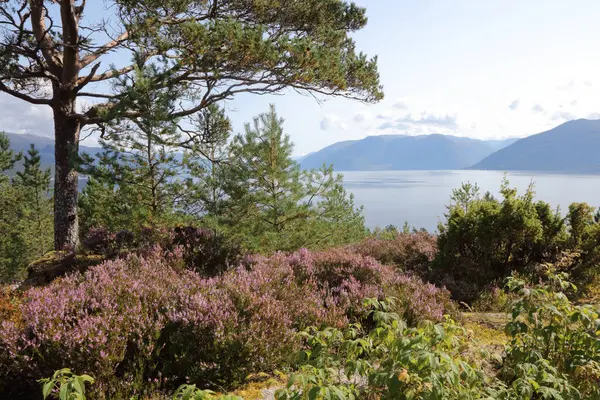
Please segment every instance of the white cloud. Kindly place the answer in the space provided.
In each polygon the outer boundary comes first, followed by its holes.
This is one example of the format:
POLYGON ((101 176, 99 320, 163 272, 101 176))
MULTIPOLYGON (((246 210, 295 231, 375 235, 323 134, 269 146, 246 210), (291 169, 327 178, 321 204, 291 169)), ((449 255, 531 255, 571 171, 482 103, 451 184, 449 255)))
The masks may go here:
POLYGON ((326 114, 323 118, 320 123, 320 128, 325 131, 342 130, 346 130, 348 126, 342 122, 340 117, 334 114, 326 114))
POLYGON ((394 108, 404 110, 408 109, 408 107, 404 101, 398 100, 393 106, 394 108))
POLYGON ((0 130, 15 133, 25 133, 34 134, 42 136, 53 136, 54 131, 52 110, 49 106, 37 105, 33 105, 25 101, 14 98, 6 94, 0 94, 0 130))
POLYGON ((576 115, 573 114, 567 111, 557 111, 552 115, 551 120, 556 121, 567 121, 571 120, 576 119, 576 115))
POLYGON ((510 103, 508 107, 512 110, 516 110, 519 106, 520 105, 520 101, 519 99, 515 99, 510 103))
POLYGON ((535 104, 532 108, 532 111, 538 113, 544 113, 545 111, 543 107, 539 104, 535 104))
POLYGON ((380 130, 385 130, 400 131, 406 133, 422 134, 433 133, 437 133, 454 132, 458 127, 456 115, 444 114, 438 114, 427 112, 422 112, 421 114, 414 116, 410 113, 406 115, 387 120, 376 128, 380 130))
POLYGON ((359 123, 364 122, 368 117, 368 115, 367 114, 363 112, 359 112, 354 115, 353 120, 354 122, 359 123))

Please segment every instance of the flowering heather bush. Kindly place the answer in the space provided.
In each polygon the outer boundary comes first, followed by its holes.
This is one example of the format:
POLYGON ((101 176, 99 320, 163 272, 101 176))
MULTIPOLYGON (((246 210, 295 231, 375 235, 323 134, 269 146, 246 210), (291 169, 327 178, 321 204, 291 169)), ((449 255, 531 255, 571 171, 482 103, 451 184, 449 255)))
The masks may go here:
POLYGON ((167 228, 145 227, 135 233, 124 230, 114 233, 103 227, 90 228, 82 242, 84 248, 96 254, 100 254, 108 258, 112 258, 132 252, 144 254, 158 246, 167 251, 173 251, 176 247, 180 248, 186 268, 196 271, 205 276, 214 276, 224 272, 239 262, 241 253, 241 249, 233 243, 229 243, 224 237, 209 229, 187 226, 183 227, 167 228))
POLYGON ((351 246, 348 248, 362 255, 374 257, 381 264, 394 266, 403 271, 412 271, 422 276, 426 276, 431 262, 434 258, 437 252, 437 237, 426 232, 420 232, 408 233, 400 232, 395 234, 393 239, 369 238, 357 244, 351 246))
POLYGON ((276 254, 270 257, 249 257, 236 270, 218 277, 206 279, 194 272, 180 269, 183 255, 180 250, 169 253, 157 248, 144 257, 135 255, 107 262, 86 272, 62 278, 43 288, 31 289, 19 307, 22 322, 3 321, 0 326, 0 397, 21 395, 37 387, 36 379, 64 367, 87 372, 96 378, 92 398, 126 398, 142 392, 148 381, 161 380, 168 389, 186 381, 200 386, 227 387, 238 382, 250 373, 271 371, 289 364, 290 356, 301 346, 296 332, 310 325, 343 327, 363 314, 362 298, 392 296, 399 298, 404 315, 413 319, 429 318, 438 320, 446 310, 448 294, 416 279, 400 275, 393 268, 382 266, 373 259, 341 250, 313 253, 303 250, 290 255, 276 254))

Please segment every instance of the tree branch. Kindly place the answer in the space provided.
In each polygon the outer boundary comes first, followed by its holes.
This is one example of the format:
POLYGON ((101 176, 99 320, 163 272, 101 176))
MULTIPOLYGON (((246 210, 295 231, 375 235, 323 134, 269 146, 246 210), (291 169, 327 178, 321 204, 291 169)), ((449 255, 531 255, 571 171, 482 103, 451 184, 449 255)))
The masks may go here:
MULTIPOLYGON (((92 76, 87 80, 86 84, 90 82, 95 82, 102 81, 131 72, 136 68, 136 65, 131 65, 127 66, 120 69, 114 70, 109 70, 97 75, 92 76)), ((88 77, 80 78, 81 82, 89 78, 88 77)))
POLYGON ((8 94, 12 96, 28 102, 33 104, 42 105, 51 105, 53 100, 35 98, 7 87, 4 83, 0 82, 0 91, 8 94))
POLYGON ((63 82, 72 82, 77 79, 77 75, 80 68, 78 60, 79 60, 78 43, 79 39, 77 13, 74 5, 74 1, 68 0, 62 0, 60 4, 61 18, 63 27, 62 34, 64 43, 63 58, 63 65, 62 78, 63 82))
POLYGON ((93 66, 89 74, 85 77, 83 79, 81 78, 78 79, 77 85, 74 90, 76 91, 74 92, 79 92, 82 88, 88 84, 94 76, 101 64, 100 62, 93 66))
POLYGON ((129 32, 124 32, 115 39, 109 42, 102 46, 95 52, 87 55, 81 59, 81 66, 84 67, 90 64, 96 60, 100 57, 113 49, 119 45, 124 42, 129 38, 129 32))
POLYGON ((46 14, 46 10, 43 3, 43 0, 32 0, 30 5, 31 11, 31 18, 32 30, 44 57, 52 72, 59 77, 61 68, 60 61, 54 45, 53 41, 49 35, 45 20, 46 14))

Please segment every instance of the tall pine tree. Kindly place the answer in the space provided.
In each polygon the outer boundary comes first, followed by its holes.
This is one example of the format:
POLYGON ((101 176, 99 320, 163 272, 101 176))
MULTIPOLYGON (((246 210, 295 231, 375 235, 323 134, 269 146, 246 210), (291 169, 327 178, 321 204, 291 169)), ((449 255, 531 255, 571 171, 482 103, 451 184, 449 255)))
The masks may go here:
POLYGON ((193 129, 191 132, 185 131, 194 145, 185 153, 192 179, 188 180, 188 202, 187 211, 195 215, 204 217, 221 213, 226 195, 224 190, 226 165, 230 162, 230 156, 228 144, 231 134, 231 123, 223 109, 216 105, 211 105, 197 114, 194 119, 193 129))
POLYGON ((50 170, 41 170, 39 153, 32 144, 24 159, 24 169, 11 178, 5 172, 15 167, 17 161, 21 158, 21 154, 16 154, 11 150, 8 138, 0 133, 0 282, 7 283, 24 279, 27 265, 33 260, 40 257, 52 248, 53 228, 52 200, 50 192, 50 170))
POLYGON ((127 119, 117 119, 105 127, 100 142, 105 151, 95 158, 84 157, 82 171, 90 177, 90 181, 84 190, 80 202, 80 206, 83 232, 94 226, 103 226, 114 230, 139 228, 145 225, 162 224, 175 217, 176 211, 184 196, 184 187, 181 179, 175 179, 186 171, 182 153, 176 153, 175 149, 185 144, 175 118, 170 117, 179 94, 172 88, 156 90, 153 83, 157 72, 152 67, 137 71, 135 80, 124 78, 120 83, 123 92, 127 93, 126 105, 128 109, 135 109, 140 115, 127 119))
POLYGON ((17 173, 13 183, 20 186, 23 192, 25 201, 22 205, 22 217, 20 225, 22 226, 22 233, 25 237, 32 256, 36 257, 40 257, 52 249, 53 239, 53 202, 50 188, 51 176, 50 168, 42 169, 40 156, 38 151, 32 143, 27 153, 24 157, 24 170, 17 173))
POLYGON ((273 105, 270 111, 255 118, 252 124, 247 124, 245 134, 236 136, 231 147, 231 163, 227 168, 227 178, 225 186, 227 206, 219 217, 222 227, 245 244, 249 249, 257 251, 292 250, 302 247, 321 247, 326 244, 333 245, 344 243, 364 233, 363 220, 359 210, 354 209, 353 198, 347 194, 341 186, 341 177, 335 176, 331 167, 317 171, 303 172, 292 158, 293 144, 283 130, 283 120, 277 116, 273 105))

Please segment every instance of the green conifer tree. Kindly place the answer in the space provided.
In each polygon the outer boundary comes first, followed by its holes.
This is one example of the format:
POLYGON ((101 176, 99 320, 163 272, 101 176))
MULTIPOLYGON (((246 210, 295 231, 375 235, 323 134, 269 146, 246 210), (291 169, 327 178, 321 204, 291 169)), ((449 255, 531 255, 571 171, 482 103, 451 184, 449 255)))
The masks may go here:
POLYGON ((249 249, 257 251, 291 250, 303 247, 319 247, 326 244, 340 244, 365 231, 360 210, 355 210, 353 200, 341 186, 341 176, 334 175, 332 168, 323 167, 320 171, 303 172, 292 158, 293 144, 283 130, 283 120, 277 116, 273 105, 270 111, 255 118, 252 125, 247 123, 245 134, 236 136, 231 147, 231 162, 228 166, 226 184, 227 204, 222 215, 218 216, 222 226, 244 243, 249 249))
POLYGON ((12 169, 18 160, 19 161, 23 155, 20 153, 15 153, 10 147, 10 141, 8 137, 4 132, 0 132, 0 181, 6 181, 8 177, 5 172, 12 169))
POLYGON ((32 258, 40 257, 52 249, 53 239, 53 202, 50 189, 51 173, 50 168, 43 170, 41 167, 41 161, 39 153, 32 143, 27 153, 24 157, 24 170, 17 173, 13 184, 20 186, 23 192, 24 200, 21 209, 21 218, 20 225, 22 228, 21 232, 29 250, 28 253, 32 258))
POLYGON ((7 283, 24 278, 27 266, 32 260, 41 256, 52 247, 53 230, 52 225, 52 201, 49 194, 50 176, 50 170, 43 171, 40 166, 40 156, 33 144, 24 158, 24 170, 12 178, 7 174, 22 157, 22 153, 16 153, 10 149, 10 143, 7 136, 0 132, 0 283, 7 283))
POLYGON ((187 172, 183 156, 174 150, 186 143, 177 124, 177 119, 169 117, 179 94, 172 88, 156 90, 154 82, 157 71, 152 68, 137 71, 135 82, 125 77, 120 83, 123 87, 122 91, 127 93, 126 107, 137 111, 139 116, 126 119, 118 119, 106 126, 100 142, 105 151, 94 158, 87 156, 83 157, 82 170, 91 178, 81 197, 80 204, 83 232, 94 226, 104 226, 113 230, 128 229, 138 229, 145 225, 163 224, 176 218, 176 213, 185 193, 182 179, 177 178, 187 172))
POLYGON ((194 215, 204 217, 221 213, 226 195, 224 190, 225 180, 225 166, 229 161, 229 141, 231 134, 231 123, 224 110, 215 104, 213 104, 197 114, 193 121, 193 131, 187 133, 194 144, 186 153, 186 157, 192 178, 187 181, 188 196, 189 203, 186 210, 194 215))

